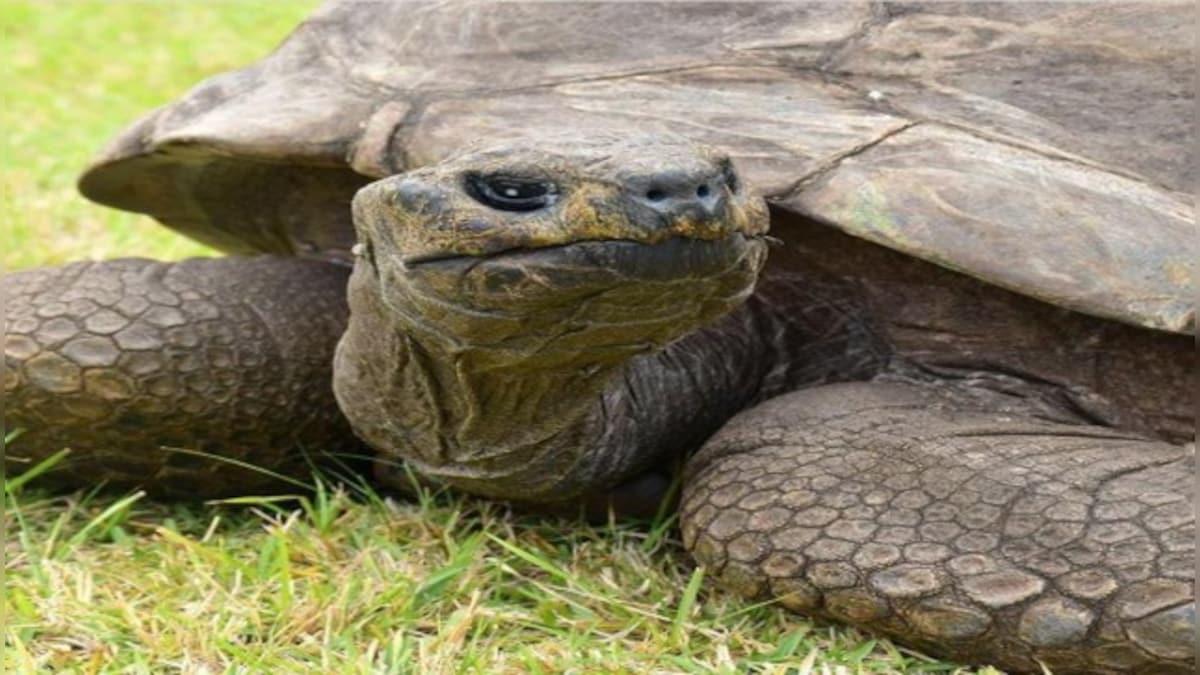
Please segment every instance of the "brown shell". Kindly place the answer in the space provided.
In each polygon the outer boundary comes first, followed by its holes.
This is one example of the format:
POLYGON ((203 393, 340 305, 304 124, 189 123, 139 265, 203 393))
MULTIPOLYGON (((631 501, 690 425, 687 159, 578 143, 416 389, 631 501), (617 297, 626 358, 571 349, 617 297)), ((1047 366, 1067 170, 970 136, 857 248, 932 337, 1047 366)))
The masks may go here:
POLYGON ((570 129, 669 131, 720 147, 734 156, 746 180, 779 207, 811 216, 855 235, 1071 309, 1162 330, 1188 332, 1194 325, 1194 230, 1189 190, 1197 174, 1190 154, 1195 14, 1190 3, 748 3, 369 2, 333 0, 297 29, 274 53, 249 68, 208 79, 175 103, 147 114, 105 149, 79 182, 85 195, 102 203, 151 214, 171 227, 228 251, 343 257, 353 240, 348 203, 356 188, 375 178, 436 161, 480 139, 512 140, 570 129))

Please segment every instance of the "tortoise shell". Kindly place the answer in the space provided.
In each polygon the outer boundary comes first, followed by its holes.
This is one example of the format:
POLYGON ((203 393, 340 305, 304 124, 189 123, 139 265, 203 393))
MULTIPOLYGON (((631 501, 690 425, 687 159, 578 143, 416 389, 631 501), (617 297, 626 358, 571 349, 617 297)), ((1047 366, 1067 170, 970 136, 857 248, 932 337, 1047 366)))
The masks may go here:
POLYGON ((612 133, 676 133, 731 154, 745 181, 773 204, 862 238, 1072 310, 1165 331, 1190 332, 1195 326, 1192 203, 1183 191, 1195 184, 1195 164, 1190 154, 1195 14, 1189 3, 716 3, 372 2, 332 0, 294 31, 273 53, 252 66, 205 80, 178 101, 148 113, 106 147, 79 181, 83 194, 98 202, 151 215, 176 230, 228 252, 346 258, 353 243, 349 199, 367 181, 444 159, 479 141, 525 139, 584 130, 612 133))

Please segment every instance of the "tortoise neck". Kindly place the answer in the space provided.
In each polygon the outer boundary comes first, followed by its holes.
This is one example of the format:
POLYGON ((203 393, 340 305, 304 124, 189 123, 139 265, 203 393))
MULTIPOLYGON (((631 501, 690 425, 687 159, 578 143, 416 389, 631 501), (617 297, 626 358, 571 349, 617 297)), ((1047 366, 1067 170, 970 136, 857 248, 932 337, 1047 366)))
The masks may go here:
POLYGON ((884 371, 892 358, 891 346, 864 316, 860 306, 841 289, 819 287, 798 275, 775 272, 764 275, 755 292, 747 302, 716 323, 682 338, 662 351, 632 359, 604 392, 605 440, 601 445, 609 449, 597 459, 633 448, 634 457, 659 459, 691 453, 737 412, 787 391, 823 383, 868 379, 884 371))
POLYGON ((883 366, 889 351, 865 327, 849 320, 858 314, 817 297, 798 278, 767 277, 748 301, 717 321, 654 352, 633 355, 630 350, 581 350, 576 360, 547 362, 539 351, 467 347, 433 335, 405 329, 388 320, 378 298, 351 290, 351 324, 338 349, 335 383, 339 402, 360 435, 375 447, 408 460, 420 472, 474 493, 520 501, 557 501, 620 482, 664 459, 694 450, 717 428, 740 410, 767 397, 805 384, 868 377, 883 366))

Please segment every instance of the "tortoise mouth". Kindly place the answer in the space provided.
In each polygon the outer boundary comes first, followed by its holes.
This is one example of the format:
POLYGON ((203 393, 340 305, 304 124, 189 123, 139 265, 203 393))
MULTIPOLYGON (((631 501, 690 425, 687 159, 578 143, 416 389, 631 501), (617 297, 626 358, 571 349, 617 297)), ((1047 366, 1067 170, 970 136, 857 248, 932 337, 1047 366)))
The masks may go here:
POLYGON ((678 237, 651 244, 627 240, 586 240, 531 249, 517 248, 485 256, 460 255, 426 260, 401 266, 381 261, 378 291, 401 325, 474 347, 536 343, 539 350, 570 352, 629 349, 644 351, 651 345, 661 345, 730 310, 751 294, 766 258, 766 243, 762 237, 737 233, 715 240, 678 237))
POLYGON ((509 268, 527 273, 533 269, 545 274, 552 270, 565 283, 574 275, 591 276, 599 272, 632 279, 665 280, 713 277, 745 264, 748 258, 758 258, 765 255, 766 239, 764 235, 736 232, 719 239, 704 239, 682 236, 671 237, 654 243, 625 239, 607 239, 585 240, 534 248, 516 247, 480 256, 451 253, 402 258, 402 267, 410 274, 433 272, 445 273, 460 270, 464 275, 482 266, 497 270, 509 268))

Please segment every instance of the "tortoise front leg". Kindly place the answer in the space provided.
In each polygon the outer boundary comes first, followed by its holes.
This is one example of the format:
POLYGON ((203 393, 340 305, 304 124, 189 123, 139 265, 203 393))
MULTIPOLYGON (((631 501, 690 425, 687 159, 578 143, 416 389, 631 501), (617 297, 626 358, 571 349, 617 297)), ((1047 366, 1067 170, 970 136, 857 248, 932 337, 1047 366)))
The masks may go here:
POLYGON ((199 498, 286 487, 267 474, 238 466, 242 463, 290 476, 311 477, 305 453, 360 451, 331 394, 332 353, 348 319, 344 291, 348 269, 318 261, 265 257, 251 259, 196 259, 175 263, 125 259, 22 271, 2 277, 8 304, 4 381, 8 430, 22 430, 5 451, 5 470, 17 474, 66 447, 71 453, 46 479, 65 486, 92 486, 103 480, 120 487, 139 486, 158 494, 199 498), (175 449, 217 455, 231 463, 175 449))
MULTIPOLYGON (((1017 672, 1040 672, 1039 660, 1057 673, 1194 673, 1195 608, 1192 600, 1194 520, 1188 496, 1192 462, 1187 449, 1102 427, 1064 424, 1009 412, 989 412, 988 394, 964 395, 946 387, 854 382, 820 387, 775 398, 734 418, 691 461, 685 481, 681 520, 686 546, 726 584, 750 597, 775 597, 797 612, 852 623, 957 661, 992 663, 1017 672)), ((994 395, 995 411, 1013 405, 994 395)))

